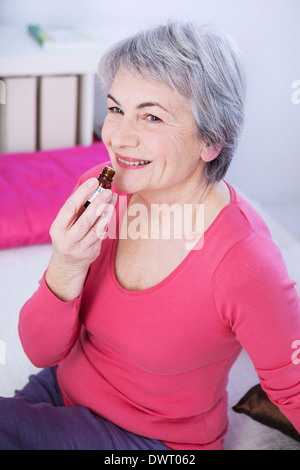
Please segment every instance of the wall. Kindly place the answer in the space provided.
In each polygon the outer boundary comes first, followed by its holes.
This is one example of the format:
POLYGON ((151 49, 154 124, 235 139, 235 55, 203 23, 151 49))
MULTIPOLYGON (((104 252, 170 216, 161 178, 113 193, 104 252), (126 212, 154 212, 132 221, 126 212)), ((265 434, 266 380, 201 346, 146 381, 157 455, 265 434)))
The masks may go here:
POLYGON ((191 19, 196 21, 213 23, 228 31, 235 39, 244 53, 248 76, 248 92, 246 125, 239 148, 228 174, 228 180, 241 188, 251 196, 265 202, 300 200, 300 104, 296 104, 300 99, 300 92, 297 96, 291 84, 300 79, 300 30, 298 22, 300 17, 300 0, 163 0, 152 0, 148 2, 117 0, 104 1, 98 0, 0 0, 0 22, 23 23, 33 22, 65 24, 80 23, 95 23, 102 27, 111 41, 135 31, 144 25, 151 24, 170 18, 191 19), (293 91, 295 100, 293 104, 292 97, 293 91))

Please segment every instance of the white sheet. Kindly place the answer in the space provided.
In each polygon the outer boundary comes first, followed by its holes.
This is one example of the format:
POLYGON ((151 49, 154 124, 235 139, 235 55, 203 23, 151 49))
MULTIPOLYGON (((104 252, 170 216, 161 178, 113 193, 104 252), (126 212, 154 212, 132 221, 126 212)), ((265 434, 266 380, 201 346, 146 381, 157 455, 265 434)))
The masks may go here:
POLYGON ((0 251, 0 284, 1 288, 0 315, 0 336, 1 344, 4 345, 4 357, 0 358, 0 396, 11 396, 16 388, 22 387, 25 383, 29 374, 38 370, 32 365, 23 351, 18 335, 18 318, 20 309, 38 287, 39 278, 41 278, 50 258, 51 249, 51 245, 38 245, 9 249, 0 251))

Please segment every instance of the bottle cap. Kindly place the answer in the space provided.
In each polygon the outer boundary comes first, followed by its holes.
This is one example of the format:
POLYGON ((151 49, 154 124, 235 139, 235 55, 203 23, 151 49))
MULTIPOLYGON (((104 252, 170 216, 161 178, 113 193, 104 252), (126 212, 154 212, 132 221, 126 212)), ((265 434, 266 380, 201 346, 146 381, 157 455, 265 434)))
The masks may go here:
POLYGON ((115 170, 110 167, 106 166, 105 166, 100 176, 100 177, 102 176, 106 176, 110 179, 112 179, 113 178, 115 174, 115 170))

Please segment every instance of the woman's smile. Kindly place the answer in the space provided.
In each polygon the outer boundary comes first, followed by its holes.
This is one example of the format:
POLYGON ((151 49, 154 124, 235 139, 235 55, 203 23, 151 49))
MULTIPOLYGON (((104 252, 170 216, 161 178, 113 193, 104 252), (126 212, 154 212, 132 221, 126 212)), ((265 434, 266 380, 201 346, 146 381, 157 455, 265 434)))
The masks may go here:
POLYGON ((125 168, 129 170, 137 169, 141 169, 151 163, 151 161, 147 160, 137 159, 129 157, 127 157, 116 154, 116 159, 117 163, 120 167, 125 168))

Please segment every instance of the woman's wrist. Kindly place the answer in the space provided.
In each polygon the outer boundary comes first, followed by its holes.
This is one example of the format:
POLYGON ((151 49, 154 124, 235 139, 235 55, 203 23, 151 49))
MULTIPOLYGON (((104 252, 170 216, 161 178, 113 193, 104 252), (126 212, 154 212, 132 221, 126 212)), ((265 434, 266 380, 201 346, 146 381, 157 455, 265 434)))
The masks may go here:
POLYGON ((79 297, 82 291, 88 270, 88 267, 84 268, 80 268, 70 265, 69 267, 66 263, 62 263, 57 260, 54 254, 52 254, 48 267, 45 274, 45 281, 48 287, 56 297, 65 302, 71 301, 79 297))

